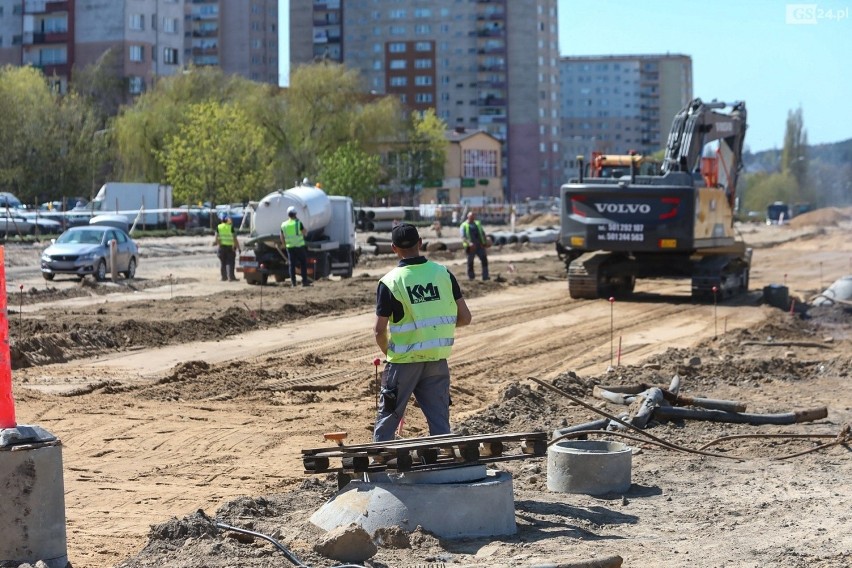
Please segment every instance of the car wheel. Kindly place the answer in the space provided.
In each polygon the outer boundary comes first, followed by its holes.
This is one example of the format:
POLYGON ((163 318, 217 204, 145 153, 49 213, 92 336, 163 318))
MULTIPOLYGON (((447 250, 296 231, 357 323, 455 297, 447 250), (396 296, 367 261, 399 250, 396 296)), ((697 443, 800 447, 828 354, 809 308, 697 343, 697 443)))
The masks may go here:
POLYGON ((132 256, 129 262, 127 271, 123 273, 126 279, 134 279, 135 275, 137 264, 135 257, 134 259, 132 256))
POLYGON ((52 281, 54 280, 55 274, 51 273, 42 273, 44 279, 48 281, 52 281))
POLYGON ((96 281, 106 281, 106 275, 107 271, 106 267, 106 263, 102 258, 96 266, 95 274, 94 274, 96 281))

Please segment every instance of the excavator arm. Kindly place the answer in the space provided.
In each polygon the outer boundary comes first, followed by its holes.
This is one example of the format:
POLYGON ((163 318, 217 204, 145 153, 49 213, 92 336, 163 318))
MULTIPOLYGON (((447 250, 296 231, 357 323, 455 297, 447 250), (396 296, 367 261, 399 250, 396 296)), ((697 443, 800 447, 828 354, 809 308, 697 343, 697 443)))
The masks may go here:
POLYGON ((741 160, 746 128, 746 110, 744 102, 727 103, 715 101, 706 104, 697 98, 690 102, 674 119, 667 143, 662 169, 663 173, 678 171, 692 173, 699 171, 703 151, 706 144, 717 140, 725 146, 725 151, 720 149, 719 154, 727 158, 731 163, 726 163, 727 177, 726 189, 733 194, 741 164, 741 160))

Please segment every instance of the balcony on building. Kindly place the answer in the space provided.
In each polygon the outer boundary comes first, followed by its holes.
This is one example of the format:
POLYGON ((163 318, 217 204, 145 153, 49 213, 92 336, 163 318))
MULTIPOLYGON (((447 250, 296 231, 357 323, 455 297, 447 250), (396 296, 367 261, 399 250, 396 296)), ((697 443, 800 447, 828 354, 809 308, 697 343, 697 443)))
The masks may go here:
POLYGON ((23 8, 24 14, 51 14, 59 12, 67 12, 69 9, 69 0, 25 0, 23 8))
POLYGON ((68 43, 70 39, 69 33, 66 31, 61 32, 57 31, 48 33, 43 32, 27 33, 23 33, 22 45, 36 45, 47 44, 68 43))

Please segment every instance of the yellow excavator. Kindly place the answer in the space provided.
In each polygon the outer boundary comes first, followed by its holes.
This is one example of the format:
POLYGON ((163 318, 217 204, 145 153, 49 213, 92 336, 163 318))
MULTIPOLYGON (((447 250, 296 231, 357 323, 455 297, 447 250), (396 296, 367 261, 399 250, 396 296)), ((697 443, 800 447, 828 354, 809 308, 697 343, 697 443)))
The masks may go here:
POLYGON ((643 158, 635 155, 625 157, 593 156, 588 175, 581 161, 578 177, 561 186, 561 233, 557 251, 566 264, 570 296, 576 298, 626 297, 633 293, 636 278, 690 278, 692 295, 695 299, 720 298, 747 291, 752 253, 734 231, 734 207, 746 126, 746 103, 703 102, 695 98, 674 119, 660 169, 642 172, 643 158))

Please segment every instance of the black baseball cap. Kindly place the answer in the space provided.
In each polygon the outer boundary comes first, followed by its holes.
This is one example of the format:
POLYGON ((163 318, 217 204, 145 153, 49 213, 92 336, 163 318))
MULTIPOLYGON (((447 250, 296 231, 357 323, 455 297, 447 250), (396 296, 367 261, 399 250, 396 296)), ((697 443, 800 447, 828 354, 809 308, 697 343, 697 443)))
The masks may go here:
POLYGON ((393 228, 392 233, 392 243, 397 247, 403 249, 408 249, 416 246, 420 237, 416 227, 410 224, 404 223, 393 228))

